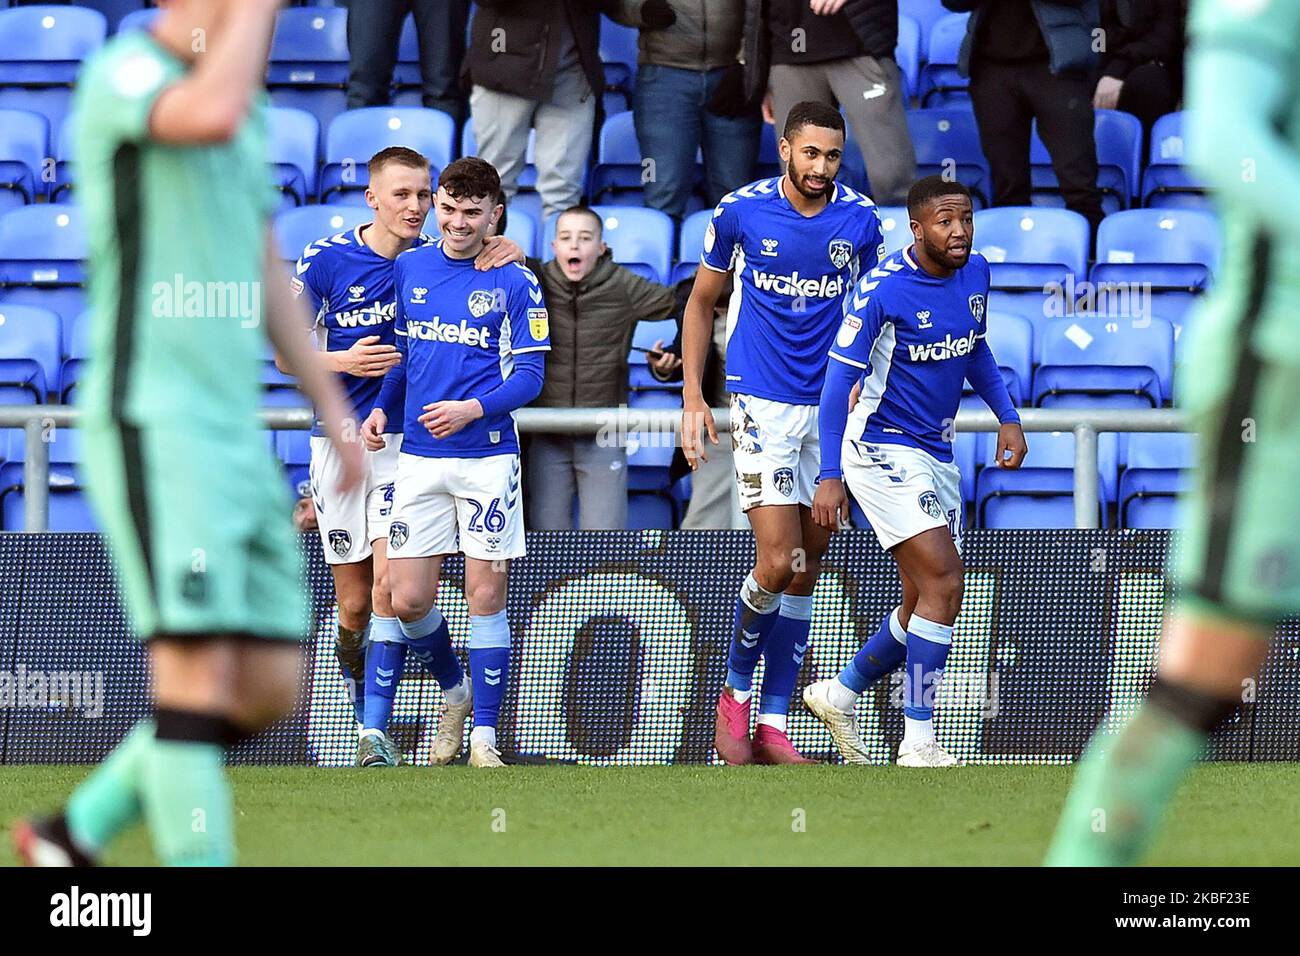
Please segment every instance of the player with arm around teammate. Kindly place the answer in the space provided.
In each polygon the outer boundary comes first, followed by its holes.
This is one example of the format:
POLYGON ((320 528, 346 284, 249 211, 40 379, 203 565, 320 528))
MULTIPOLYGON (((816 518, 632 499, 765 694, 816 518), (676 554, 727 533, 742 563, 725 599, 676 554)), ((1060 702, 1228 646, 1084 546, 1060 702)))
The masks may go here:
POLYGON ((935 741, 932 718, 934 695, 948 656, 955 621, 961 609, 964 573, 960 553, 964 507, 950 437, 966 380, 998 417, 997 466, 1018 469, 1027 451, 1018 416, 985 337, 989 271, 987 261, 972 252, 973 216, 969 191, 961 184, 931 175, 914 184, 907 199, 914 244, 887 258, 861 280, 834 342, 821 399, 822 465, 813 510, 816 522, 830 533, 849 517, 846 483, 868 518, 880 542, 898 563, 904 598, 839 676, 807 685, 804 703, 829 729, 844 759, 853 764, 870 762, 853 714, 860 693, 905 662, 904 697, 905 736, 898 753, 899 766, 946 767, 958 762, 935 741), (861 378, 861 394, 850 415, 848 397, 861 378))

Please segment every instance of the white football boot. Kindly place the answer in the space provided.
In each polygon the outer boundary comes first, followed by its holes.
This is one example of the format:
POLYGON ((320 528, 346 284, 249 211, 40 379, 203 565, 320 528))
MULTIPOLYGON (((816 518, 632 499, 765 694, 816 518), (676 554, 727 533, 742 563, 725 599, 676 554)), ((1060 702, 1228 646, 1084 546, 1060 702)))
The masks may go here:
POLYGON ((905 750, 901 744, 898 754, 897 765, 905 767, 936 768, 958 766, 960 762, 936 743, 935 739, 926 739, 905 750))
POLYGON ((855 715, 841 710, 830 702, 827 691, 832 681, 822 680, 806 685, 802 695, 805 706, 830 730, 835 745, 847 763, 865 765, 870 763, 868 750, 860 735, 855 715))

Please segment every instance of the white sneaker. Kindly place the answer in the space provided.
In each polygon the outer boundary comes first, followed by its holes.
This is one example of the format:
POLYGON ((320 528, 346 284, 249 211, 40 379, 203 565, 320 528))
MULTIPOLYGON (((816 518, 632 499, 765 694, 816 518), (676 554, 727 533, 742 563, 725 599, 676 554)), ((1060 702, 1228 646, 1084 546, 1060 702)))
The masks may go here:
POLYGON ((439 722, 438 730, 433 743, 431 762, 435 765, 446 765, 458 756, 462 748, 465 722, 472 710, 472 690, 461 705, 453 706, 448 704, 445 699, 439 722))
POLYGON ((469 766, 489 768, 506 766, 500 758, 500 751, 486 742, 480 740, 471 743, 469 766))
POLYGON ((865 765, 871 763, 868 750, 860 735, 854 714, 844 712, 830 703, 827 691, 831 680, 820 680, 805 686, 802 696, 805 706, 830 730, 834 743, 847 763, 865 765))
POLYGON ((916 744, 906 751, 901 745, 898 753, 897 766, 931 768, 956 766, 961 765, 959 761, 936 743, 935 739, 929 739, 916 744))

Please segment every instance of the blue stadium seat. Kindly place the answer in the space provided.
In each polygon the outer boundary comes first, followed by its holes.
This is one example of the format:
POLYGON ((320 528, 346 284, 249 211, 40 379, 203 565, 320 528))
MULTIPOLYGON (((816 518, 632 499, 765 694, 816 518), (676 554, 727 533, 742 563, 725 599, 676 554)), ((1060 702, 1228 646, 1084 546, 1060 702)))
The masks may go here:
POLYGON ((72 116, 67 116, 60 129, 51 131, 56 139, 54 143, 55 174, 54 181, 48 184, 50 203, 70 203, 74 201, 75 172, 73 167, 75 156, 75 124, 72 116))
MULTIPOLYGON (((1103 191, 1103 208, 1109 214, 1129 208, 1138 192, 1141 163, 1142 127, 1140 120, 1130 113, 1114 110, 1095 110, 1094 132, 1098 169, 1097 187, 1103 191)), ((1056 204, 1064 205, 1059 196, 1059 186, 1049 153, 1039 136, 1035 125, 1031 140, 1031 175, 1035 194, 1050 193, 1056 196, 1056 204)))
POLYGON ((276 453, 279 460, 287 466, 307 466, 310 462, 310 432, 302 429, 286 429, 274 431, 274 438, 276 453))
POLYGON ((1175 498, 1189 489, 1191 482, 1191 469, 1196 466, 1196 436, 1185 433, 1128 433, 1121 436, 1122 460, 1126 466, 1119 479, 1119 512, 1122 526, 1134 528, 1171 528, 1175 526, 1175 498))
POLYGON ((1152 127, 1148 164, 1143 176, 1141 190, 1143 206, 1154 208, 1177 208, 1212 211, 1208 188, 1184 162, 1184 111, 1177 111, 1158 118, 1152 127))
POLYGON ((1220 225, 1216 216, 1205 211, 1172 209, 1134 209, 1107 216, 1100 225, 1097 237, 1097 259, 1090 276, 1092 283, 1115 282, 1149 283, 1156 290, 1180 290, 1197 293, 1207 289, 1218 265, 1221 251, 1220 225))
POLYGON ((119 22, 115 33, 120 34, 134 30, 149 30, 161 12, 158 8, 148 8, 136 10, 126 14, 119 22))
MULTIPOLYGON (((976 501, 979 526, 987 528, 1008 528, 1025 527, 1064 528, 1073 527, 1073 490, 1074 436, 1071 432, 1043 433, 1035 432, 1027 436, 1030 452, 1025 466, 1017 470, 997 469, 993 457, 997 443, 990 441, 985 446, 986 461, 976 480, 976 501)), ((1099 435, 1098 452, 1099 488, 1102 506, 1099 515, 1103 527, 1107 526, 1108 506, 1116 500, 1118 443, 1115 434, 1099 435)))
POLYGON ((919 88, 921 55, 921 25, 917 20, 905 14, 899 14, 898 21, 897 43, 895 50, 895 60, 904 78, 906 86, 905 101, 916 95, 919 88))
POLYGON ((88 253, 82 213, 78 206, 37 204, 15 209, 0 217, 0 304, 40 306, 55 311, 64 322, 69 321, 84 309, 84 261, 88 253))
POLYGON ((674 503, 672 498, 666 494, 653 492, 630 492, 628 498, 628 528, 632 530, 672 530, 675 526, 674 503))
POLYGON ((1012 401, 1018 406, 1023 405, 1029 393, 1034 358, 1033 345, 1033 325, 1028 319, 1014 313, 990 312, 987 316, 986 339, 996 359, 1006 381, 1012 401))
MULTIPOLYGON (((641 262, 653 267, 660 277, 658 281, 666 282, 670 274, 674 229, 672 219, 658 210, 638 207, 612 206, 592 206, 593 211, 602 217, 604 229, 604 240, 612 251, 614 260, 622 264, 641 262)), ((549 249, 554 238, 556 216, 552 216, 546 223, 544 245, 549 249)))
POLYGON ((1072 274, 1079 279, 1086 277, 1090 232, 1087 220, 1081 215, 1070 210, 1038 207, 1001 207, 975 212, 975 244, 977 249, 990 262, 993 288, 1041 291, 1047 282, 1064 282, 1067 275, 1072 274))
POLYGON ((60 401, 66 404, 72 403, 75 397, 75 389, 86 360, 91 356, 91 328, 92 318, 89 309, 69 322, 62 322, 62 350, 65 357, 60 370, 58 387, 60 394, 60 401))
POLYGON ((304 204, 317 195, 317 174, 320 132, 319 122, 314 115, 304 110, 282 107, 272 107, 267 112, 272 173, 276 187, 284 194, 287 208, 304 204))
POLYGON ((708 225, 713 215, 714 209, 703 209, 689 215, 682 221, 678 245, 678 261, 683 264, 690 264, 692 271, 699 262, 703 252, 704 239, 708 225))
MULTIPOLYGON (((75 428, 56 428, 51 433, 47 446, 50 462, 49 531, 93 531, 98 529, 94 516, 82 492, 78 466, 81 460, 81 435, 75 428)), ((0 530, 21 531, 25 527, 23 463, 26 457, 25 438, 22 429, 8 429, 7 452, 0 446, 0 457, 6 461, 0 468, 0 530)))
MULTIPOLYGON (((527 256, 540 256, 544 259, 549 257, 549 251, 540 249, 539 245, 541 228, 533 214, 523 205, 510 204, 508 211, 505 235, 520 245, 527 256)), ((426 224, 426 230, 436 230, 437 226, 431 215, 430 219, 426 224)))
POLYGON ((105 15, 109 32, 114 33, 120 30, 121 21, 134 12, 140 12, 140 8, 146 5, 146 0, 78 0, 77 5, 90 8, 98 11, 105 15))
POLYGON ((1039 367, 1033 385, 1034 404, 1043 407, 1114 407, 1141 408, 1160 407, 1172 394, 1174 338, 1172 325, 1163 319, 1153 318, 1139 322, 1076 315, 1048 321, 1042 328, 1039 340, 1039 367))
POLYGON ((61 333, 59 317, 53 311, 34 307, 0 304, 0 405, 45 403, 49 392, 57 387, 61 348, 61 333))
POLYGON ((910 219, 906 207, 890 207, 882 206, 877 208, 877 212, 880 218, 886 250, 886 254, 891 254, 910 245, 913 240, 910 224, 910 219))
POLYGON ((347 111, 332 120, 326 131, 325 165, 321 173, 320 194, 322 203, 354 203, 364 205, 364 190, 368 182, 367 162, 375 153, 388 146, 405 146, 420 152, 430 161, 433 180, 437 181, 441 169, 452 161, 455 141, 455 120, 449 115, 437 110, 406 107, 372 107, 347 111))
POLYGON ((900 14, 906 15, 916 20, 920 26, 921 49, 921 61, 926 62, 930 59, 928 49, 929 39, 936 23, 952 12, 943 6, 942 0, 900 0, 899 7, 900 14))
POLYGON ((921 72, 920 89, 922 107, 951 105, 968 101, 968 80, 960 75, 957 68, 959 52, 966 33, 969 13, 951 13, 942 17, 935 22, 929 35, 928 49, 928 62, 921 72))
POLYGON ((759 151, 754 173, 755 179, 774 178, 780 177, 783 171, 780 159, 778 142, 780 135, 772 124, 764 123, 760 136, 759 151))
POLYGON ((346 85, 349 69, 346 20, 348 11, 342 8, 292 7, 279 11, 272 40, 267 76, 267 85, 273 105, 304 109, 314 114, 323 128, 346 109, 346 85))
POLYGON ((677 324, 672 318, 658 321, 640 321, 635 328, 628 357, 629 369, 629 405, 633 407, 672 407, 680 404, 680 381, 668 383, 656 379, 649 369, 646 350, 652 348, 656 341, 662 341, 665 347, 670 346, 677 337, 677 324), (666 404, 652 399, 648 400, 641 393, 646 390, 674 390, 673 403, 666 404))
POLYGON ((371 221, 373 215, 369 209, 353 206, 305 206, 280 212, 275 216, 274 226, 280 257, 290 262, 296 262, 308 244, 353 229, 357 226, 371 221))
POLYGON ((107 21, 102 13, 82 7, 47 5, 35 5, 0 10, 0 108, 29 110, 44 115, 51 130, 59 129, 69 109, 72 87, 82 62, 104 43, 107 33, 107 21))
MULTIPOLYGON (((399 39, 397 60, 394 68, 393 81, 396 96, 399 92, 414 90, 418 92, 422 87, 422 78, 420 70, 420 56, 418 38, 413 16, 409 14, 404 19, 399 39)), ((422 98, 411 105, 423 105, 422 98)), ((394 99, 394 105, 406 105, 397 103, 394 99)))
POLYGON ((0 109, 0 215, 13 208, 34 202, 37 196, 45 191, 42 176, 44 162, 49 153, 49 124, 43 115, 26 111, 0 109))
POLYGON ((986 207, 990 204, 992 192, 991 175, 984 155, 974 114, 967 105, 942 108, 911 110, 907 113, 908 126, 916 155, 918 177, 937 174, 949 174, 972 190, 975 209, 986 207))
POLYGON ((619 92, 629 99, 635 84, 638 60, 639 30, 622 25, 603 17, 600 26, 599 54, 604 68, 606 90, 619 92))
POLYGON ((953 447, 954 463, 958 466, 960 479, 959 484, 968 523, 970 510, 974 502, 976 477, 982 458, 983 433, 958 431, 954 436, 953 447))
MULTIPOLYGON (((645 176, 653 174, 653 170, 646 167, 636 134, 633 112, 624 112, 607 118, 601 128, 598 140, 597 160, 590 173, 589 192, 594 204, 617 205, 643 205, 645 176)), ((693 178, 697 186, 704 181, 704 170, 698 152, 693 178)), ((692 195, 692 202, 688 204, 688 212, 698 208, 701 202, 692 195)))

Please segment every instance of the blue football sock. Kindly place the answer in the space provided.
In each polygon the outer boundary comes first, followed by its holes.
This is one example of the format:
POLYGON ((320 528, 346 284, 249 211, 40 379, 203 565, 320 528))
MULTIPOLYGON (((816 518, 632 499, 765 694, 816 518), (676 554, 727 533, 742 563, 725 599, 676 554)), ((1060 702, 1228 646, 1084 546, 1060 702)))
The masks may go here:
POLYGON ((891 672, 904 662, 907 652, 908 634, 899 621, 899 609, 895 608, 882 622, 876 633, 870 638, 838 676, 839 681, 854 692, 860 694, 882 677, 891 672))
POLYGON ((760 716, 769 714, 788 715, 790 697, 796 685, 806 649, 810 629, 813 597, 783 594, 777 619, 771 629, 764 649, 765 670, 759 709, 760 716))
POLYGON ((752 685, 752 676, 771 630, 776 623, 780 602, 780 592, 770 592, 760 586, 751 572, 742 587, 736 603, 733 634, 729 649, 726 685, 738 691, 749 692, 752 685))
POLYGON ((508 684, 508 673, 511 639, 506 612, 502 611, 492 615, 470 617, 470 644, 469 655, 474 697, 473 728, 496 728, 500 704, 508 684))
POLYGON ((927 620, 914 613, 910 618, 907 635, 906 666, 904 682, 904 716, 912 720, 927 721, 932 719, 935 689, 941 678, 951 646, 953 627, 927 620))
POLYGON ((373 615, 366 664, 364 717, 363 728, 380 730, 386 732, 398 687, 402 678, 407 651, 407 646, 397 618, 389 618, 373 615))
POLYGON ((464 679, 464 673, 451 645, 448 626, 439 609, 435 605, 425 617, 415 622, 400 622, 400 628, 410 655, 429 673, 437 680, 441 688, 445 691, 459 684, 464 679))

